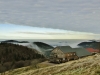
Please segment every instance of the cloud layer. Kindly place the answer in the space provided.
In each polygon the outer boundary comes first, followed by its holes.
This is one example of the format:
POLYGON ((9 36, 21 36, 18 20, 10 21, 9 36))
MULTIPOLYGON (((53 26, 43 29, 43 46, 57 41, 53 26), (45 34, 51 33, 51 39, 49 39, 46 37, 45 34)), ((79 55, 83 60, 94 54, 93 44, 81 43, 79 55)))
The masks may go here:
POLYGON ((77 31, 86 32, 99 33, 100 31, 100 0, 15 0, 8 0, 10 1, 4 0, 0 0, 0 23, 9 23, 14 24, 27 25, 35 27, 41 27, 52 28, 61 29, 77 31))

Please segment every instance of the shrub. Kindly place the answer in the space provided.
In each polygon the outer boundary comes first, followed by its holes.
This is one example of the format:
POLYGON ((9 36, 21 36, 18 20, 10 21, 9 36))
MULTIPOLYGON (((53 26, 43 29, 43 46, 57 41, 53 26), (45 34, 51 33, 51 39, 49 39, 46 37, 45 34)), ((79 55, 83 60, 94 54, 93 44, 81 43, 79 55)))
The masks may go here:
POLYGON ((14 64, 14 68, 19 68, 24 67, 24 61, 19 61, 14 64))

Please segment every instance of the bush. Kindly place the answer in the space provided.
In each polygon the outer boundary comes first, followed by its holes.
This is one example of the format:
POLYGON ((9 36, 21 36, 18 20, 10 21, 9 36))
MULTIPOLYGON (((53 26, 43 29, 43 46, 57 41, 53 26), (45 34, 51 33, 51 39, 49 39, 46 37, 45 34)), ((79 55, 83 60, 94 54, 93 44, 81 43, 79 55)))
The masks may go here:
POLYGON ((5 67, 2 65, 0 65, 0 73, 2 73, 6 71, 6 67, 5 67))

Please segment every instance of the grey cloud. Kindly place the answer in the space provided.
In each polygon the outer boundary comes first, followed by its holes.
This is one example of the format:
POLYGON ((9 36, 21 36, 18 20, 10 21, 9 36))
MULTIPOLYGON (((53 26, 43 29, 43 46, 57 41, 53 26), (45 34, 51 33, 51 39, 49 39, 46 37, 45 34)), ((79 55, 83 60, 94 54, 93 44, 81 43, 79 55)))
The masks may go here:
MULTIPOLYGON (((92 33, 79 32, 70 31, 60 32, 61 31, 57 32, 55 29, 55 32, 49 31, 50 32, 44 31, 46 32, 27 32, 23 31, 25 32, 17 31, 19 32, 14 32, 15 35, 15 33, 20 34, 37 34, 50 35, 64 35, 71 34, 69 35, 73 34, 71 35, 75 34, 79 34, 82 35, 80 34, 85 35, 83 34, 88 35, 96 35, 92 33)), ((98 35, 98 34, 97 33, 97 35, 98 35)))
POLYGON ((38 27, 54 28, 70 30, 76 31, 87 32, 99 33, 100 31, 100 0, 20 0, 14 1, 16 0, 8 0, 10 1, 4 0, 0 0, 0 22, 3 23, 7 23, 5 22, 16 24, 26 25, 38 27))

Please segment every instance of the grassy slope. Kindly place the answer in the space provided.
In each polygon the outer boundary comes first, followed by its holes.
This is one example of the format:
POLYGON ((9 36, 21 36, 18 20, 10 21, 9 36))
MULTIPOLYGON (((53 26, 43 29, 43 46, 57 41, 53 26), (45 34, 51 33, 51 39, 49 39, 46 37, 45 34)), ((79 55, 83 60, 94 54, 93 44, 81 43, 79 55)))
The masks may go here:
MULTIPOLYGON (((32 67, 26 67, 18 69, 13 70, 9 72, 6 72, 6 75, 100 75, 100 55, 96 55, 98 54, 91 56, 90 56, 83 58, 82 58, 78 60, 68 62, 61 64, 51 66, 47 67, 43 66, 46 68, 39 68, 37 69, 31 66, 32 67)), ((47 64, 46 66, 48 66, 47 64)))

